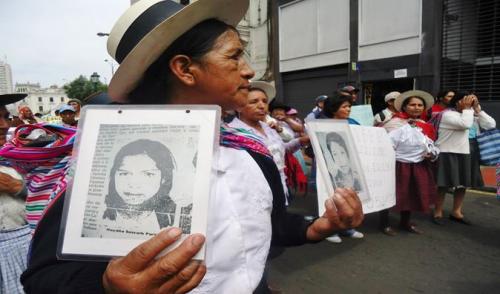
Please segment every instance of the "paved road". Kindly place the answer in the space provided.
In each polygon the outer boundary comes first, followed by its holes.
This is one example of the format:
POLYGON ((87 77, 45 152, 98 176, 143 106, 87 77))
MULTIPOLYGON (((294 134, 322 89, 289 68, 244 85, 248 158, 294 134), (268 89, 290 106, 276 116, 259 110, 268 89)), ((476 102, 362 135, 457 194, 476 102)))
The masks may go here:
MULTIPOLYGON (((500 202, 494 196, 469 191, 466 197, 464 213, 474 222, 474 226, 466 226, 448 221, 444 227, 432 224, 427 215, 417 215, 413 219, 425 233, 420 235, 401 232, 395 237, 390 237, 377 232, 378 219, 377 214, 368 215, 360 229, 365 235, 364 239, 343 238, 342 244, 335 244, 324 241, 318 244, 289 248, 280 256, 271 261, 270 272, 270 282, 278 286, 286 293, 500 293, 500 202)), ((299 213, 307 214, 315 209, 314 197, 309 196, 304 199, 297 199, 291 209, 299 213)), ((400 217, 395 213, 391 213, 391 223, 396 226, 400 217)), ((450 209, 452 196, 448 195, 445 208, 450 209)))

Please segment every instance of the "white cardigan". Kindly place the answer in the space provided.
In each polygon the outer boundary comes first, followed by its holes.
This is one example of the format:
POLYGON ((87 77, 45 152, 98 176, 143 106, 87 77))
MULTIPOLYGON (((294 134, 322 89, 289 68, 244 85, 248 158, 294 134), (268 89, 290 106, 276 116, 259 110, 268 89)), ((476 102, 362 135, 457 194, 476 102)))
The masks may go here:
POLYGON ((474 111, 471 109, 464 109, 462 113, 450 110, 444 112, 439 126, 438 137, 435 143, 438 148, 443 152, 449 153, 470 154, 468 137, 469 135, 469 130, 472 126, 474 121, 474 111))

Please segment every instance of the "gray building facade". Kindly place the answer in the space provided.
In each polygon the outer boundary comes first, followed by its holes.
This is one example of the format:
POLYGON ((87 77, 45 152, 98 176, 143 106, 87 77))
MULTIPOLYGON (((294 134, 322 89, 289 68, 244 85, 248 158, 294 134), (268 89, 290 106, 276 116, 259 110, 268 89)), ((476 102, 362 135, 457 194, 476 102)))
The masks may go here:
POLYGON ((354 84, 361 89, 359 103, 371 104, 374 112, 384 109, 383 96, 393 90, 403 91, 413 89, 425 90, 435 95, 441 89, 452 89, 475 92, 481 100, 484 108, 498 120, 500 116, 500 82, 500 53, 500 30, 496 25, 500 20, 500 2, 492 0, 319 0, 300 0, 290 1, 282 0, 279 7, 280 55, 280 66, 281 78, 279 99, 297 108, 303 117, 313 108, 314 97, 321 94, 330 94, 345 84, 354 84))

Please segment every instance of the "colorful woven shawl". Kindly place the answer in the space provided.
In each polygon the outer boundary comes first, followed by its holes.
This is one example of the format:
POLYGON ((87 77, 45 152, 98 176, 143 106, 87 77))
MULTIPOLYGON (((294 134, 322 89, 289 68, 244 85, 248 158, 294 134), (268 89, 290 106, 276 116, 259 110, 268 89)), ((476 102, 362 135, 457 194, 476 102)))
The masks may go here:
MULTIPOLYGON (((18 127, 15 132, 14 139, 4 145, 0 152, 4 164, 11 166, 23 175, 27 186, 28 192, 26 203, 26 216, 31 228, 35 229, 45 210, 50 206, 51 202, 66 190, 68 181, 73 176, 71 167, 72 161, 71 154, 76 133, 76 129, 56 125, 44 124, 24 125, 18 127), (48 133, 58 135, 57 140, 42 147, 31 147, 27 146, 29 142, 23 138, 35 129, 43 129, 48 133)), ((224 123, 221 127, 220 145, 241 150, 251 150, 272 159, 271 155, 264 143, 254 134, 244 129, 231 128, 224 123)))
POLYGON ((245 129, 241 128, 233 128, 229 126, 225 123, 222 123, 220 130, 220 145, 226 147, 242 150, 250 150, 263 155, 267 157, 272 159, 272 155, 264 144, 258 136, 251 132, 245 129))
POLYGON ((5 144, 0 151, 0 155, 4 161, 23 175, 28 192, 26 203, 26 216, 31 228, 35 228, 43 213, 53 199, 66 190, 68 179, 68 174, 71 163, 71 154, 76 133, 76 129, 56 125, 44 124, 39 124, 35 125, 24 125, 20 126, 15 130, 13 140, 5 144), (25 135, 36 129, 40 129, 49 134, 54 135, 57 139, 42 147, 29 147, 29 141, 25 139, 25 135))

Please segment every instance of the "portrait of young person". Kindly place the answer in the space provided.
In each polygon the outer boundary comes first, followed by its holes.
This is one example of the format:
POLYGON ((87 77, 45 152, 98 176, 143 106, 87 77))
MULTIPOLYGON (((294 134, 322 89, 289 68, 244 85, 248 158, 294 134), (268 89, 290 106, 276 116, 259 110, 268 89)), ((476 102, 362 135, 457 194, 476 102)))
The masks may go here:
POLYGON ((331 156, 333 163, 328 169, 334 185, 334 188, 339 188, 352 187, 356 191, 360 191, 361 187, 359 180, 359 176, 352 168, 348 149, 344 139, 339 133, 333 132, 327 133, 325 139, 328 152, 331 156))
MULTIPOLYGON (((166 229, 137 247, 125 256, 104 262, 58 260, 56 256, 57 242, 64 198, 64 193, 52 203, 34 233, 28 269, 23 273, 21 280, 27 293, 186 293, 266 293, 267 287, 262 278, 270 245, 293 246, 317 242, 337 231, 359 226, 363 219, 361 204, 355 191, 351 189, 337 189, 325 203, 326 213, 311 221, 307 221, 301 216, 287 212, 280 174, 267 148, 262 143, 239 130, 222 123, 220 131, 220 146, 217 159, 213 165, 216 170, 211 189, 214 210, 208 216, 207 235, 194 234, 185 239, 177 248, 155 260, 157 254, 180 238, 181 230, 177 228, 166 229), (202 262, 191 259, 206 244, 206 259, 202 262)), ((202 104, 219 105, 223 111, 231 111, 243 107, 247 102, 251 79, 254 73, 243 57, 244 48, 238 32, 235 27, 245 14, 249 4, 249 0, 200 0, 184 6, 172 1, 142 0, 128 8, 115 24, 108 39, 108 52, 120 65, 109 86, 108 95, 116 102, 134 104, 202 104)))
MULTIPOLYGON (((143 238, 143 235, 126 234, 122 231, 140 232, 150 236, 161 229, 173 226, 176 219, 176 213, 177 205, 169 195, 172 189, 175 160, 169 149, 160 142, 147 139, 139 139, 122 146, 115 157, 111 168, 108 192, 105 198, 106 208, 102 214, 103 223, 99 236, 107 238, 143 238)), ((177 220, 176 226, 183 228, 183 234, 190 234, 189 224, 180 224, 177 220)), ((191 207, 182 207, 184 212, 191 207)))

